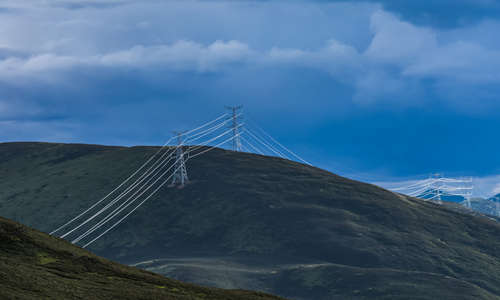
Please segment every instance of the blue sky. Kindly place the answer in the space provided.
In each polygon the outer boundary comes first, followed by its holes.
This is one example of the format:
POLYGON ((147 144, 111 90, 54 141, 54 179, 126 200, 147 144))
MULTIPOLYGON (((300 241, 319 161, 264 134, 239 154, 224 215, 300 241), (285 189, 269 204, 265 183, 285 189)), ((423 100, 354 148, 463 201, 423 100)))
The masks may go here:
POLYGON ((76 0, 20 1, 2 0, 0 4, 0 140, 5 141, 31 140, 129 145, 144 144, 161 144, 170 137, 171 130, 189 128, 220 115, 225 105, 244 104, 245 112, 282 142, 315 164, 331 171, 366 181, 382 182, 425 177, 434 172, 443 172, 452 176, 476 176, 484 195, 500 190, 500 163, 498 131, 500 125, 500 40, 496 38, 500 29, 500 2, 492 0, 392 1, 132 1, 123 0, 81 1, 76 0))

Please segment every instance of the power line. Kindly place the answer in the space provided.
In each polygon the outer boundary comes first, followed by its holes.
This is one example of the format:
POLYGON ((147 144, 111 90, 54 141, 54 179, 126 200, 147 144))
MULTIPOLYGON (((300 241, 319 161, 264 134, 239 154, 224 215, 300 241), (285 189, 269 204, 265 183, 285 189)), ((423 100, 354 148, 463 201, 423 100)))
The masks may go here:
POLYGON ((400 192, 409 196, 417 197, 427 201, 434 201, 440 204, 442 203, 443 198, 454 196, 462 197, 465 200, 461 203, 468 208, 471 208, 471 199, 474 188, 472 177, 468 178, 447 178, 440 174, 434 174, 427 179, 421 180, 407 186, 392 188, 391 190, 400 192))
MULTIPOLYGON (((131 185, 124 190, 124 191, 96 213, 74 228, 61 236, 61 238, 64 238, 80 228, 100 215, 111 207, 119 201, 138 186, 140 191, 149 181, 149 180, 144 184, 141 183, 150 175, 155 172, 158 168, 162 168, 170 159, 170 158, 174 152, 172 151, 169 155, 162 160, 159 164, 153 165, 144 173, 131 185)), ((136 191, 132 196, 136 194, 136 191)), ((169 153, 168 151, 164 154, 169 153)))
MULTIPOLYGON (((96 202, 88 208, 67 222, 50 233, 51 235, 56 233, 70 225, 88 213, 95 208, 105 200, 107 199, 125 185, 141 171, 156 157, 166 148, 173 138, 170 138, 164 145, 145 162, 134 172, 132 174, 105 196, 96 202)), ((204 128, 218 121, 227 116, 227 113, 226 113, 206 123, 189 131, 182 133, 186 136, 192 133, 204 128)), ((160 157, 153 165, 158 162, 162 158, 160 157)), ((147 173, 147 170, 143 175, 147 173)), ((152 169, 150 167, 148 170, 152 169)))
POLYGON ((260 150, 255 146, 247 140, 242 136, 241 137, 242 141, 249 145, 251 148, 259 154, 263 155, 263 152, 260 150))
POLYGON ((53 233, 57 232, 88 214, 104 201, 123 188, 125 188, 96 212, 62 235, 64 239, 84 226, 88 229, 71 241, 74 243, 78 243, 92 235, 118 216, 125 212, 125 215, 99 235, 83 246, 86 247, 117 226, 126 218, 150 198, 172 178, 172 186, 177 184, 184 185, 188 180, 186 162, 194 158, 232 141, 233 151, 250 150, 242 145, 242 139, 252 149, 258 153, 265 154, 258 146, 259 143, 280 157, 290 159, 277 148, 283 149, 305 163, 310 164, 274 139, 260 127, 257 128, 272 142, 266 142, 266 138, 259 138, 258 134, 242 128, 244 124, 241 120, 242 112, 242 106, 225 107, 232 112, 224 114, 215 119, 189 131, 183 132, 175 132, 178 146, 165 150, 167 146, 174 138, 169 139, 164 145, 137 170, 107 195, 74 218, 57 229, 53 233), (185 143, 190 143, 213 134, 215 136, 193 147, 184 147, 185 143), (257 146, 242 137, 242 133, 247 133, 253 140, 257 141, 257 146), (146 198, 129 211, 128 207, 141 199, 144 194, 146 198), (229 129, 219 134, 216 132, 221 128, 229 123, 229 129), (193 152, 212 143, 216 142, 216 146, 211 146, 196 153, 193 152), (219 142, 221 138, 231 133, 231 137, 219 142), (167 178, 163 179, 173 167, 174 171, 167 178), (86 225, 95 219, 99 221, 93 225, 86 225), (172 165, 168 165, 175 153, 175 159, 172 165), (224 118, 227 119, 222 122, 217 122, 224 118))
MULTIPOLYGON (((173 175, 172 173, 168 178, 163 181, 156 189, 141 202, 123 217, 110 227, 102 233, 92 240, 84 245, 83 247, 85 248, 89 246, 118 225, 131 214, 141 206, 149 199, 160 189, 166 184, 173 175)), ((211 147, 199 153, 188 158, 186 161, 195 157, 199 155, 203 154, 212 150, 219 146, 223 145, 223 144, 228 142, 235 138, 234 136, 233 136, 228 139, 227 139, 213 147, 211 147)), ((161 177, 154 182, 156 183, 161 177)), ((177 170, 177 168, 174 172, 174 174, 177 170)), ((165 173, 161 175, 167 174, 165 173)))
MULTIPOLYGON (((71 242, 77 243, 103 226, 112 219, 122 212, 133 203, 138 199, 158 182, 162 178, 167 174, 170 169, 178 164, 179 160, 178 158, 172 166, 171 166, 165 171, 151 184, 147 188, 146 186, 154 177, 148 179, 146 183, 135 192, 126 200, 100 221, 78 237, 71 242), (143 190, 139 195, 136 194, 143 190)), ((201 152, 194 155, 186 160, 186 161, 193 157, 200 155, 209 151, 218 146, 231 140, 234 137, 232 137, 213 147, 201 152)), ((223 133, 209 140, 202 143, 203 144, 207 144, 218 139, 223 136, 229 134, 231 128, 223 133)), ((173 177, 175 173, 180 169, 178 165, 174 172, 169 178, 173 177)), ((194 148, 185 153, 188 154, 197 148, 197 147, 194 148)), ((176 147, 179 148, 183 145, 182 144, 176 147)), ((243 124, 240 124, 241 127, 243 124)))
MULTIPOLYGON (((76 239, 72 241, 74 244, 89 234, 101 227, 101 224, 106 223, 108 219, 112 218, 117 214, 119 214, 122 210, 126 208, 125 206, 129 201, 133 202, 145 192, 155 183, 149 184, 154 178, 157 174, 161 172, 161 168, 163 168, 170 161, 171 154, 166 162, 166 163, 162 165, 159 171, 151 173, 148 176, 152 174, 152 176, 147 179, 145 183, 138 187, 138 189, 124 200, 124 201, 115 208, 102 219, 94 225, 88 230, 83 234, 76 239), (135 198, 134 198, 139 192, 140 194, 135 198)), ((106 207, 106 210, 116 203, 122 199, 116 199, 115 203, 110 203, 110 207, 106 207)), ((91 220, 86 221, 78 227, 80 227, 86 223, 91 220)), ((172 168, 168 168, 164 173, 171 169, 172 168)), ((97 215, 103 212, 99 211, 97 215)), ((148 177, 144 177, 145 180, 148 177)), ((130 190, 132 190, 136 187, 134 187, 130 190)))
POLYGON ((162 151, 164 150, 164 149, 173 138, 171 138, 152 156, 131 175, 127 178, 125 180, 109 193, 91 206, 87 209, 69 221, 50 233, 50 235, 52 235, 57 232, 71 224, 78 219, 101 203, 110 196, 123 186, 125 184, 139 172, 156 156, 162 151))
MULTIPOLYGON (((142 188, 138 190, 117 207, 100 221, 85 232, 73 240, 72 239, 72 243, 77 243, 103 226, 122 212, 133 203, 137 200, 152 187, 175 166, 175 163, 166 170, 152 183, 147 186, 143 186, 145 189, 142 188)), ((174 173, 172 173, 167 180, 173 177, 174 173)), ((147 181, 150 182, 154 177, 147 181)))
POLYGON ((289 149, 283 145, 275 139, 263 129, 254 122, 252 122, 253 126, 254 126, 259 130, 272 141, 286 151, 304 163, 311 166, 312 165, 294 152, 289 149))
POLYGON ((246 128, 243 131, 249 134, 253 139, 264 146, 272 152, 279 156, 279 157, 289 159, 289 158, 278 150, 273 147, 264 141, 255 134, 248 130, 250 129, 246 128))

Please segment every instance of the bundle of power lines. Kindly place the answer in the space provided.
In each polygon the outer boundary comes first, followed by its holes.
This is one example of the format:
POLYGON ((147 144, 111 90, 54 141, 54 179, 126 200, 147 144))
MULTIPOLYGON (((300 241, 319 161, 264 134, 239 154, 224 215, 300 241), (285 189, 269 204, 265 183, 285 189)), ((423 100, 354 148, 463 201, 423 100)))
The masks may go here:
POLYGON ((410 196, 420 198, 428 201, 432 201, 441 204, 444 197, 452 197, 454 196, 464 198, 463 205, 471 209, 471 204, 470 200, 472 196, 472 192, 474 188, 472 182, 472 178, 461 179, 451 178, 446 178, 438 175, 427 179, 418 181, 406 186, 393 188, 391 190, 410 196))
POLYGON ((168 141, 133 173, 104 197, 97 201, 81 213, 58 228, 51 232, 76 244, 88 247, 121 223, 158 192, 166 183, 178 184, 180 178, 182 185, 187 178, 186 162, 196 157, 232 142, 233 150, 252 152, 264 155, 274 155, 287 159, 295 158, 299 161, 310 164, 277 141, 261 128, 254 124, 250 127, 240 121, 242 115, 238 107, 232 109, 232 113, 223 115, 194 129, 184 132, 178 133, 168 141), (169 144, 177 138, 177 145, 173 146, 169 144))

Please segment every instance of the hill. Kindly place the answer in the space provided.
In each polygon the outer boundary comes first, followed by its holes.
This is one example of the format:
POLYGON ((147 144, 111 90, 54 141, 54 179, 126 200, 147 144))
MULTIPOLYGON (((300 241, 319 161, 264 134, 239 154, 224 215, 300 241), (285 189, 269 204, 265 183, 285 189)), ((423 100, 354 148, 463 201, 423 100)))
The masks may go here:
POLYGON ((486 199, 477 197, 478 198, 472 198, 471 201, 471 208, 474 210, 484 214, 487 215, 498 218, 499 216, 497 211, 498 209, 499 201, 500 197, 497 195, 486 199))
POLYGON ((281 298, 254 292, 238 291, 228 291, 211 288, 205 288, 179 282, 142 270, 118 264, 96 256, 63 240, 55 238, 6 219, 0 217, 0 299, 7 299, 180 299, 214 299, 268 300, 281 298))
MULTIPOLYGON (((459 299, 497 299, 500 295, 500 225, 486 217, 475 216, 420 200, 399 195, 372 185, 346 179, 320 169, 281 159, 218 149, 187 162, 191 183, 182 189, 164 188, 122 224, 89 248, 101 256, 192 282, 221 287, 260 290, 296 299, 459 299)), ((44 231, 53 230, 109 192, 159 148, 152 147, 115 147, 37 143, 0 143, 0 210, 3 215, 44 231)))

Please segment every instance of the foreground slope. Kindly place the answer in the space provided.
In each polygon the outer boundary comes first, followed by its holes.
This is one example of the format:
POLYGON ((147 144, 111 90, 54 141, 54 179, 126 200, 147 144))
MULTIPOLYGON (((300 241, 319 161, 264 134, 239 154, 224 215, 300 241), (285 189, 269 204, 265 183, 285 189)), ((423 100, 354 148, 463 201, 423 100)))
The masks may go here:
POLYGON ((268 300, 280 298, 254 292, 238 291, 227 291, 211 288, 204 288, 168 279, 156 274, 125 266, 100 258, 65 241, 55 238, 0 217, 0 299, 7 299, 180 299, 253 299, 268 300))
MULTIPOLYGON (((99 255, 188 281, 221 287, 255 289, 266 291, 296 299, 352 299, 376 298, 397 299, 497 299, 500 294, 500 228, 497 222, 483 217, 473 216, 387 191, 378 187, 340 177, 323 170, 280 159, 222 150, 215 150, 187 162, 191 183, 183 189, 164 188, 126 221, 91 247, 99 255)), ((106 194, 158 149, 153 147, 114 147, 33 143, 7 143, 0 146, 0 209, 4 215, 44 231, 52 230, 106 194)))

